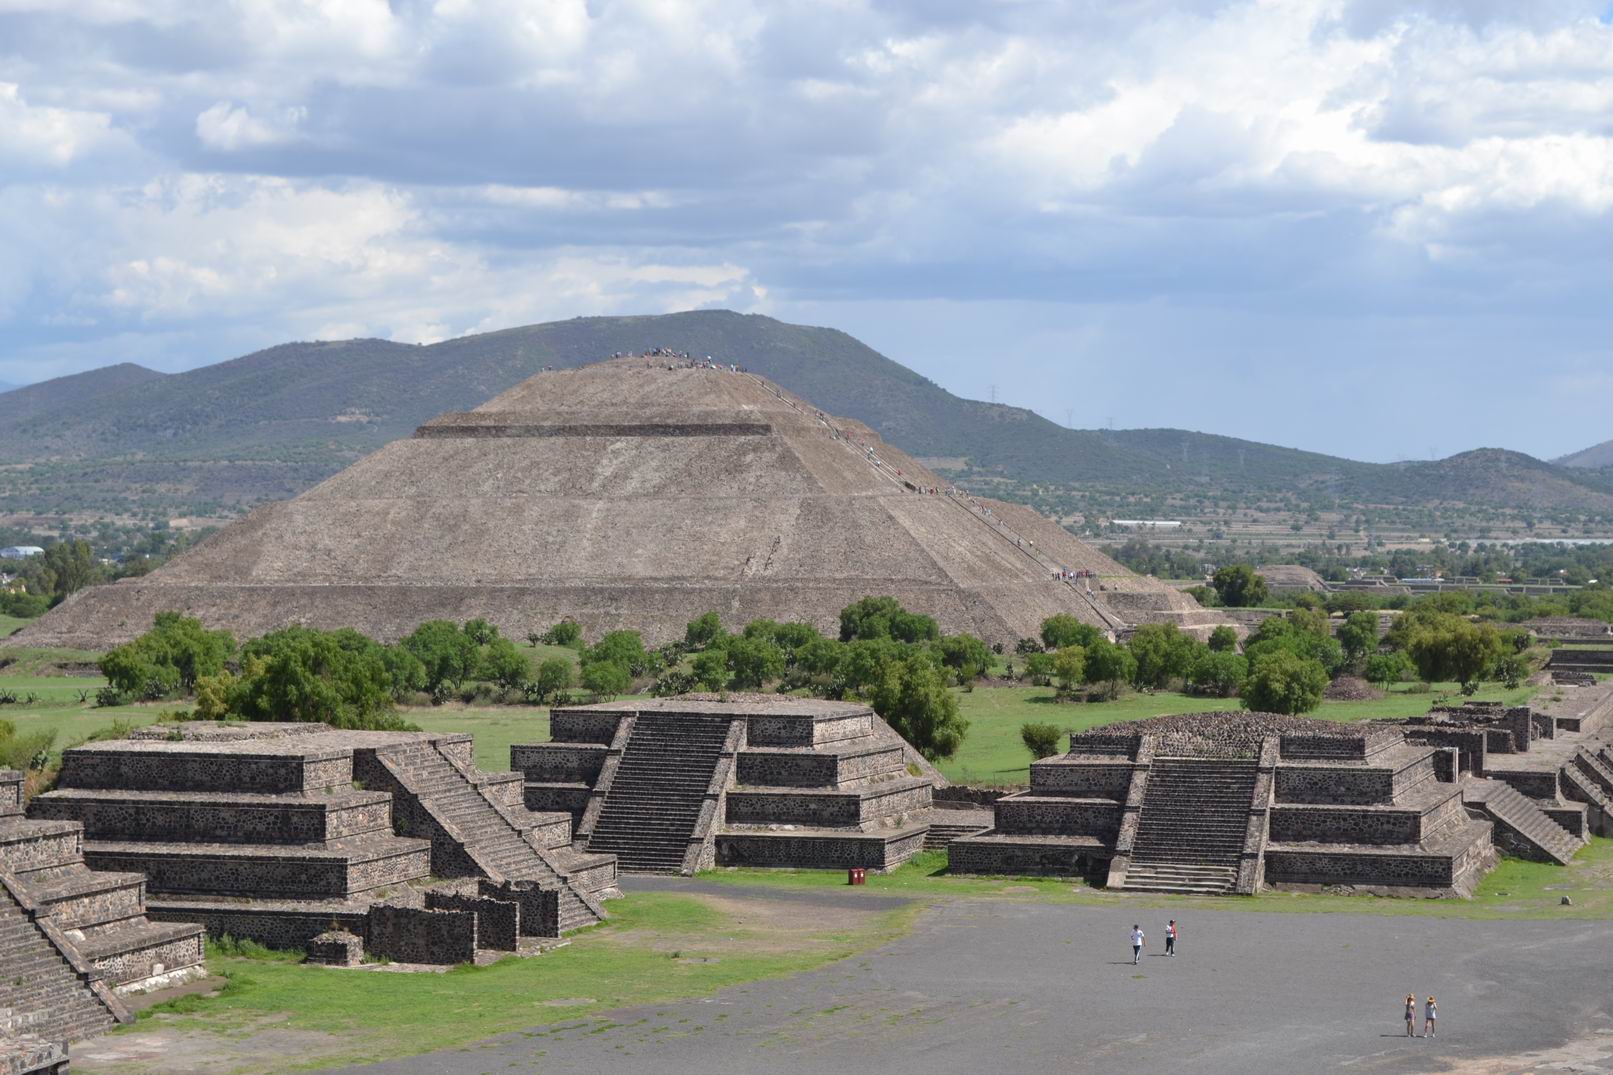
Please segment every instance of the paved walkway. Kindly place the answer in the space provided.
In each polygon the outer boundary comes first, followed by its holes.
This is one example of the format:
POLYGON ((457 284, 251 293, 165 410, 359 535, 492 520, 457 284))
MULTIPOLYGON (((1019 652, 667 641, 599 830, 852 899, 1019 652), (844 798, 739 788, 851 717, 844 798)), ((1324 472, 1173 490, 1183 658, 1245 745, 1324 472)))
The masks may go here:
MULTIPOLYGON (((1140 912, 1149 941, 1141 967, 1132 967, 1128 936, 1135 910, 956 900, 928 909, 909 936, 874 952, 792 978, 738 987, 703 1000, 636 1009, 364 1070, 397 1073, 698 1073, 702 1075, 864 1072, 899 1075, 994 1071, 1021 1073, 1259 1073, 1456 1071, 1496 1075, 1516 1071, 1613 1072, 1613 923, 1422 920, 1403 917, 1202 911, 1186 900, 1171 909, 1140 912), (1404 1038, 1400 1012, 1410 991, 1438 996, 1442 1017, 1437 1041, 1404 1038), (1180 957, 1161 956, 1165 921, 1171 916, 1183 925, 1180 957)), ((822 914, 855 895, 821 891, 805 894, 666 879, 651 885, 805 902, 822 914)))

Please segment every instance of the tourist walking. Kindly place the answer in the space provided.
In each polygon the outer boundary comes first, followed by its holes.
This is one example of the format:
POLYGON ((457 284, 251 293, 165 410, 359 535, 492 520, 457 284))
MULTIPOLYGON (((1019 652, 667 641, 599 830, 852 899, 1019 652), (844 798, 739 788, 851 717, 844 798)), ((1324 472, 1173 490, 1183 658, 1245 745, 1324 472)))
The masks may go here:
POLYGON ((1140 954, 1145 941, 1145 935, 1138 924, 1134 924, 1131 935, 1131 939, 1134 955, 1134 965, 1140 964, 1140 954))
POLYGON ((1175 949, 1178 933, 1177 922, 1173 919, 1168 922, 1165 937, 1165 953, 1168 957, 1172 957, 1176 954, 1175 949))
POLYGON ((1415 1038, 1416 1013, 1416 995, 1408 994, 1405 999, 1405 1010, 1406 1036, 1415 1038))
POLYGON ((1437 1013, 1437 1003, 1431 994, 1427 999, 1425 1009, 1424 1036, 1428 1038, 1436 1037, 1435 1028, 1437 1013))

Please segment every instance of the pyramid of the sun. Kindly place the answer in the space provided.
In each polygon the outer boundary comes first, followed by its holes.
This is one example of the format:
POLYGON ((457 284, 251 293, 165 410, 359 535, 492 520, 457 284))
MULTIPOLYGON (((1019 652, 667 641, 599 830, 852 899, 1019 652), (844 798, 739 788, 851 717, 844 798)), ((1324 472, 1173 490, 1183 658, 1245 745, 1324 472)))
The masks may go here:
POLYGON ((425 619, 485 617, 516 638, 569 615, 591 634, 626 626, 656 642, 681 636, 686 621, 713 608, 732 626, 760 617, 805 620, 833 630, 841 607, 866 595, 891 595, 953 630, 1005 642, 1036 633, 1043 618, 1064 611, 1111 630, 1159 619, 1194 625, 1205 615, 1187 596, 1127 570, 1028 509, 964 495, 856 422, 835 418, 752 374, 634 357, 536 375, 471 412, 444 414, 292 500, 262 507, 149 576, 84 591, 10 640, 13 644, 100 647, 134 637, 162 610, 179 609, 248 638, 287 624, 355 627, 382 639, 397 638, 425 619))

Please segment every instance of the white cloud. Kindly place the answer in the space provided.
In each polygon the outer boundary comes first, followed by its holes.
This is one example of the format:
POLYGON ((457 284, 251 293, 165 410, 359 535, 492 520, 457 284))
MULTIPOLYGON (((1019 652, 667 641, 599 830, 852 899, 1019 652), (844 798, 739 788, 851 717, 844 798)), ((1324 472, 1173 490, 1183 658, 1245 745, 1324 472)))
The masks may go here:
POLYGON ((8 160, 28 165, 42 165, 54 169, 65 169, 98 148, 118 139, 105 113, 29 105, 17 83, 0 82, 0 161, 8 160))
POLYGON ((254 116, 244 107, 220 100, 197 116, 195 124, 196 136, 208 148, 226 152, 268 145, 289 140, 294 136, 296 127, 305 114, 304 109, 296 108, 283 111, 279 116, 269 119, 254 116))

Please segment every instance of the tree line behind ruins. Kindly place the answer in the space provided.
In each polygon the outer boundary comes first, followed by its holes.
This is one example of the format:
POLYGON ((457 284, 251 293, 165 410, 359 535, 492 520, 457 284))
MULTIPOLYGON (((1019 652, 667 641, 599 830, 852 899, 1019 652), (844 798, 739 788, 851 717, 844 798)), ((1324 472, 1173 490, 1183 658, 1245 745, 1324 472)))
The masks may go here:
MULTIPOLYGON (((176 612, 160 613, 150 631, 102 656, 99 667, 108 682, 97 703, 190 700, 192 707, 169 714, 174 719, 322 721, 343 728, 410 729, 398 707, 460 700, 540 705, 641 693, 664 696, 694 692, 760 691, 867 702, 929 758, 951 758, 969 733, 956 693, 982 684, 1025 683, 1052 688, 1061 702, 1113 700, 1127 689, 1147 692, 1174 689, 1238 700, 1250 710, 1293 714, 1315 710, 1333 679, 1357 675, 1383 687, 1408 679, 1459 683, 1469 694, 1485 679, 1515 685, 1532 673, 1539 659, 1527 633, 1451 612, 1430 599, 1399 616, 1381 639, 1377 613, 1360 610, 1338 619, 1315 607, 1268 618, 1245 639, 1223 624, 1203 642, 1169 624, 1142 625, 1121 643, 1067 613, 1045 619, 1038 637, 994 646, 967 634, 942 634, 933 618, 906 610, 892 597, 866 597, 841 611, 838 637, 827 637, 808 624, 759 619, 732 633, 712 611, 689 621, 682 639, 650 649, 636 630, 612 631, 590 642, 569 618, 527 636, 527 649, 486 621, 428 621, 390 645, 349 629, 285 628, 243 643, 176 612)), ((1061 730, 1054 723, 1030 722, 1021 731, 1027 748, 1038 758, 1054 751, 1061 730)))

